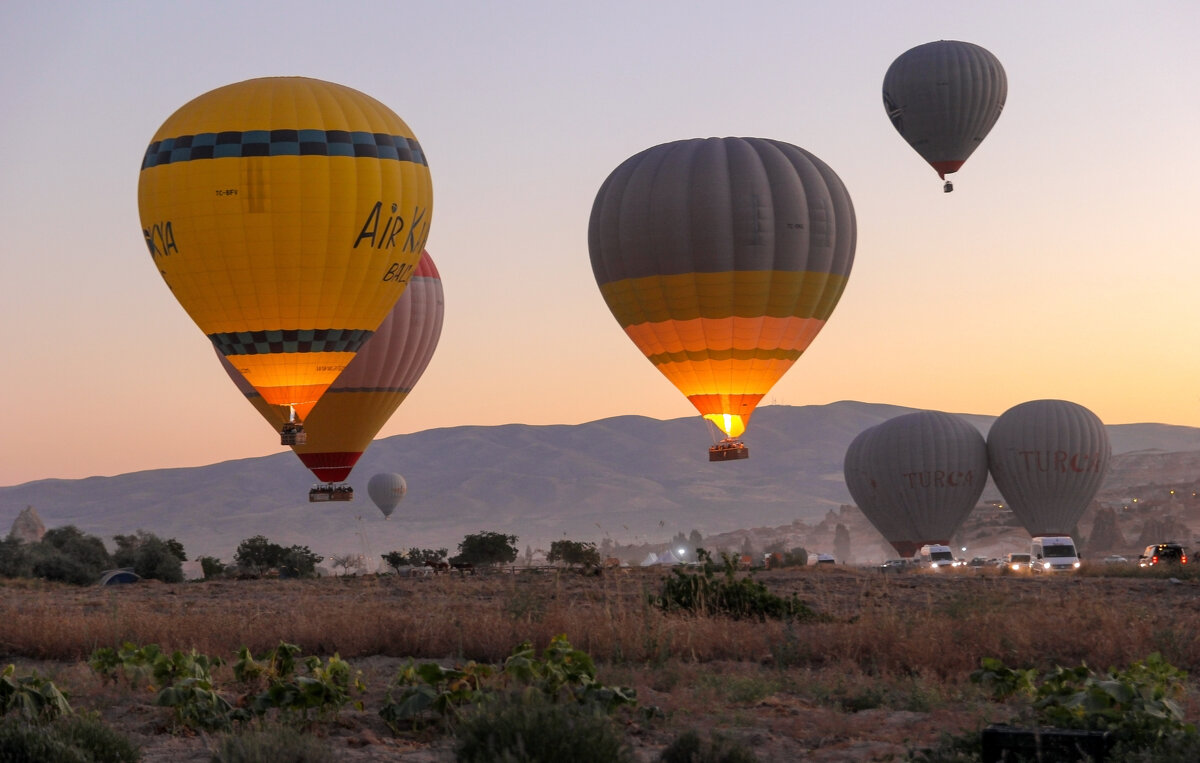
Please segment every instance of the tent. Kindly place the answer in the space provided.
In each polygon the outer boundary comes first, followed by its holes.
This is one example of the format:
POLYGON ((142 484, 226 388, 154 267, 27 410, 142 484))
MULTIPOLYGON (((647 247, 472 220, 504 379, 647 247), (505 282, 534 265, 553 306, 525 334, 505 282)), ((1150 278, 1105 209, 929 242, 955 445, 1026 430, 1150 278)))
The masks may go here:
POLYGON ((104 572, 98 583, 99 586, 115 585, 140 582, 141 578, 130 569, 118 569, 104 572))

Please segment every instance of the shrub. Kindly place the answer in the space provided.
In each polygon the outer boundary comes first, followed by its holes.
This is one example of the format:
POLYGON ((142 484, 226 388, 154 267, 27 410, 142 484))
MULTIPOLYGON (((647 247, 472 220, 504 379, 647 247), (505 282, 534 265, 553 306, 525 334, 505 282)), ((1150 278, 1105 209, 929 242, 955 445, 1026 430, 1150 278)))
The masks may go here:
POLYGON ((325 763, 338 760, 327 743, 309 734, 298 734, 293 727, 274 725, 264 725, 253 728, 248 728, 236 733, 224 734, 218 737, 212 749, 212 763, 325 763))
POLYGON ((557 703, 540 692, 530 689, 493 695, 464 716, 462 722, 455 730, 455 759, 463 763, 559 763, 564 760, 579 763, 621 763, 634 760, 632 752, 608 716, 593 704, 557 703))
POLYGON ((676 567, 672 576, 665 581, 660 595, 652 599, 653 603, 667 612, 682 611, 702 615, 722 615, 737 619, 755 619, 759 620, 792 618, 803 621, 820 619, 818 615, 794 594, 788 599, 769 592, 763 584, 748 576, 738 579, 735 559, 723 553, 723 575, 719 578, 715 576, 716 567, 710 554, 705 549, 696 549, 702 565, 698 573, 689 572, 686 568, 676 567))
POLYGON ((140 751, 127 737, 111 729, 92 716, 71 716, 46 724, 37 724, 21 719, 5 719, 0 722, 0 760, 14 763, 52 761, 59 763, 132 763, 140 758, 140 751))
POLYGON ((687 730, 680 734, 662 753, 659 759, 663 763, 755 763, 758 759, 751 751, 741 744, 714 733, 706 743, 695 730, 687 730))

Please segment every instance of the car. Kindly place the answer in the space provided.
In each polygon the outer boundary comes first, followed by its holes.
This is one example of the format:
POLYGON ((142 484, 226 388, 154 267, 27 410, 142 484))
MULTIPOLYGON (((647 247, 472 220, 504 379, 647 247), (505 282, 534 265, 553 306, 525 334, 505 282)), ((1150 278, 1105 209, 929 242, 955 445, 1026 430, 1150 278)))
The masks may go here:
POLYGON ((884 573, 891 572, 902 572, 909 566, 910 562, 904 559, 890 559, 879 565, 879 570, 884 573))
POLYGON ((1000 566, 1002 569, 1009 570, 1013 572, 1031 572, 1031 557, 1029 553, 1010 553, 1005 555, 1000 566))
POLYGON ((1182 545, 1173 541, 1148 545, 1138 559, 1138 567, 1148 567, 1162 565, 1187 565, 1187 549, 1182 545))
POLYGON ((1125 557, 1120 555, 1110 555, 1103 560, 1104 563, 1112 565, 1115 564, 1127 564, 1129 560, 1125 557))

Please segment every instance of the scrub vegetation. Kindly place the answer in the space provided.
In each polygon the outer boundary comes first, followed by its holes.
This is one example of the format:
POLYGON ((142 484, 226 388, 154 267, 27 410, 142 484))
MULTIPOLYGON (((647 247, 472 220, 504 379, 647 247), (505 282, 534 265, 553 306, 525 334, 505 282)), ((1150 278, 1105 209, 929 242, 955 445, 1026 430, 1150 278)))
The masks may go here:
MULTIPOLYGON (((58 687, 76 714, 88 714, 152 757, 176 760, 244 759, 296 728, 311 742, 292 754, 311 759, 425 761, 482 759, 535 733, 547 744, 585 738, 617 760, 778 760, 818 754, 825 760, 974 760, 980 730, 989 723, 1102 723, 1134 718, 1138 726, 1123 727, 1126 759, 1185 759, 1196 750, 1197 686, 1200 579, 1162 574, 1106 575, 1099 565, 1090 574, 1041 578, 984 570, 891 574, 826 565, 746 573, 711 563, 709 568, 605 570, 595 577, 573 571, 243 580, 91 587, 27 580, 0 581, 0 656, 15 686, 58 687), (733 586, 764 611, 722 610, 710 586, 733 586), (705 606, 680 606, 702 590, 705 606)), ((512 760, 540 759, 506 748, 512 760)))

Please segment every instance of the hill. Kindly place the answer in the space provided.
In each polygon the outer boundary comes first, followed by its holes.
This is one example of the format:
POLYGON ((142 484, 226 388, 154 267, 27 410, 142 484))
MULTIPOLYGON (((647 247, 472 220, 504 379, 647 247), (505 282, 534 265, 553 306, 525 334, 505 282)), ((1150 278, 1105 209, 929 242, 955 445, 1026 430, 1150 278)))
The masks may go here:
MULTIPOLYGON (((308 504, 307 490, 313 478, 290 452, 199 467, 156 470, 76 480, 42 480, 0 488, 0 528, 7 527, 26 505, 34 505, 48 528, 71 524, 104 538, 141 529, 182 541, 192 557, 209 554, 229 560, 239 541, 260 533, 283 545, 302 544, 321 554, 369 551, 375 554, 412 546, 454 548, 465 534, 486 530, 516 534, 521 547, 545 548, 556 538, 599 541, 606 537, 623 544, 665 542, 678 531, 699 530, 705 535, 819 520, 851 501, 842 476, 842 457, 851 439, 865 428, 912 409, 886 405, 845 401, 821 406, 766 406, 758 410, 746 439, 753 455, 746 461, 709 464, 707 425, 695 416, 665 421, 627 415, 578 425, 466 427, 438 429, 376 440, 349 480, 359 496, 352 503, 308 504), (366 497, 366 480, 378 471, 398 471, 407 477, 409 493, 390 520, 384 520, 366 497)), ((1200 451, 1200 429, 1154 424, 1109 426, 1115 454, 1136 454, 1136 468, 1123 472, 1118 458, 1109 478, 1157 483, 1155 462, 1185 471, 1196 462, 1174 454, 1200 451)), ((994 417, 967 415, 985 434, 994 417)), ((990 485, 983 499, 1000 497, 990 485)))

